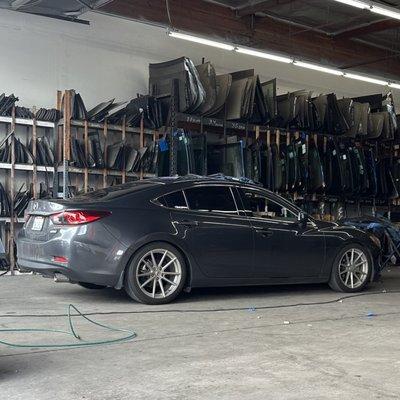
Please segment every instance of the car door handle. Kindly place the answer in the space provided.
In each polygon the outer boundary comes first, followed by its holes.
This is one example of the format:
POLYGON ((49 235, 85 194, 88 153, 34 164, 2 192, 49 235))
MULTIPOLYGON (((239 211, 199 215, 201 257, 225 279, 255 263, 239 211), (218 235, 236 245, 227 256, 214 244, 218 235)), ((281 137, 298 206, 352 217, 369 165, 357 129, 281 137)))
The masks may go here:
POLYGON ((181 221, 178 221, 178 224, 187 227, 196 227, 200 225, 199 221, 193 220, 185 220, 181 221))
POLYGON ((268 228, 256 228, 256 232, 265 237, 271 237, 273 235, 273 231, 268 228))

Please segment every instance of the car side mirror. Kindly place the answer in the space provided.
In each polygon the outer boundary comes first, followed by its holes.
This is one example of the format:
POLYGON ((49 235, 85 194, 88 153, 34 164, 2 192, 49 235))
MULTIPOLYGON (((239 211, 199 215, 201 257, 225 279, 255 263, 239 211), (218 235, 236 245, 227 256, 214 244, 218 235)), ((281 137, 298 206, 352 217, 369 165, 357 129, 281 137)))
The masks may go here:
POLYGON ((298 219, 298 223, 301 228, 305 228, 307 226, 308 218, 307 214, 304 212, 299 212, 297 219, 298 219))

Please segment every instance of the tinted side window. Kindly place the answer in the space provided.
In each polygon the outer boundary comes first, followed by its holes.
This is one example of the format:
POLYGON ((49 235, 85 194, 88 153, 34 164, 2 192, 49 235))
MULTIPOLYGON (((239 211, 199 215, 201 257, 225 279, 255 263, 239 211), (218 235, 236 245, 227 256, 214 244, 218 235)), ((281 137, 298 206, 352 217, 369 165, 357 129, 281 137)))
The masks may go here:
POLYGON ((190 209, 205 212, 217 212, 227 214, 237 215, 237 209, 231 192, 229 187, 219 186, 202 186, 204 187, 199 187, 187 189, 185 191, 186 198, 190 209))
POLYGON ((245 189, 239 189, 244 205, 246 215, 253 217, 268 219, 292 221, 297 221, 297 215, 283 205, 271 200, 267 197, 257 192, 251 190, 245 189))
POLYGON ((183 209, 187 209, 187 205, 182 191, 178 191, 163 196, 158 199, 159 202, 166 207, 172 208, 183 209))

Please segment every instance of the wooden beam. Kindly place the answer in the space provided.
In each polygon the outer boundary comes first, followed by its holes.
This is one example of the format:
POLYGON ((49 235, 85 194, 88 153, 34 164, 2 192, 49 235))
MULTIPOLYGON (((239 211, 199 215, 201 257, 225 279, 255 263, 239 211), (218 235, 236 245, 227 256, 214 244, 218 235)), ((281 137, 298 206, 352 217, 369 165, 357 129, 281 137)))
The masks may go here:
POLYGON ((339 32, 333 35, 335 40, 346 39, 357 37, 377 32, 398 28, 400 27, 400 20, 390 19, 385 19, 368 24, 357 26, 353 28, 339 32))
POLYGON ((259 12, 267 11, 273 7, 277 7, 295 2, 296 0, 265 0, 267 1, 262 1, 258 3, 240 8, 236 11, 237 15, 241 17, 255 14, 259 12))
MULTIPOLYGON (((383 58, 388 56, 388 51, 361 43, 345 39, 336 40, 323 33, 307 31, 273 19, 269 17, 257 18, 253 27, 249 26, 248 21, 237 17, 234 11, 228 8, 200 0, 169 0, 169 4, 172 26, 177 29, 199 35, 240 45, 252 47, 267 51, 278 52, 310 61, 324 64, 340 68, 345 65, 383 58)), ((170 26, 164 0, 115 0, 99 9, 103 12, 143 22, 153 23, 166 27, 170 26)), ((362 65, 358 71, 394 79, 400 79, 400 62, 397 57, 377 63, 362 65)))

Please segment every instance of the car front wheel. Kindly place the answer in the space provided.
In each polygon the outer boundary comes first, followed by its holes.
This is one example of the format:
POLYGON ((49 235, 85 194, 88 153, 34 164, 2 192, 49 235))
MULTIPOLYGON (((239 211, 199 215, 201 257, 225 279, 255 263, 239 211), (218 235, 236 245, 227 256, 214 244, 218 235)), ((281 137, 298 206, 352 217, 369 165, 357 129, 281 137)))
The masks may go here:
POLYGON ((182 290, 186 279, 186 267, 184 259, 178 250, 174 247, 166 243, 159 242, 149 244, 141 249, 135 254, 126 270, 125 277, 125 289, 128 295, 135 300, 147 304, 164 304, 169 302, 176 298, 182 290))
POLYGON ((363 290, 367 285, 371 278, 373 263, 369 251, 357 244, 352 244, 347 246, 339 252, 334 262, 329 283, 330 287, 334 290, 344 292, 358 292, 363 290))

